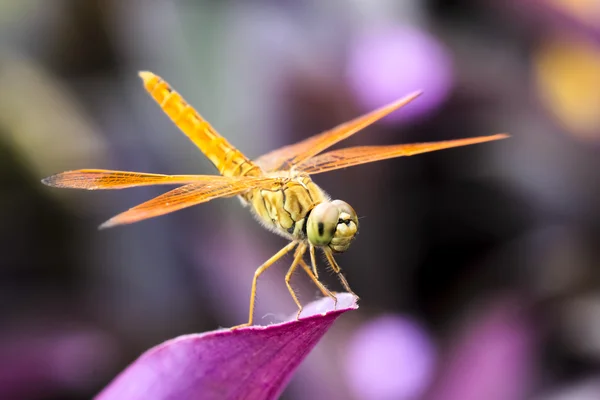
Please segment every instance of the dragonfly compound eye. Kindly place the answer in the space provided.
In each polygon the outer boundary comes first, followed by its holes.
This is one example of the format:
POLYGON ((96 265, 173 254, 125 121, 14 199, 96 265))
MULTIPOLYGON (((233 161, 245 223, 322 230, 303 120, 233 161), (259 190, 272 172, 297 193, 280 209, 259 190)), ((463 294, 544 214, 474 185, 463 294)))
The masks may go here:
POLYGON ((325 246, 329 244, 333 238, 336 230, 340 212, 336 206, 328 202, 322 202, 313 208, 308 218, 307 225, 307 233, 308 239, 314 246, 325 246))

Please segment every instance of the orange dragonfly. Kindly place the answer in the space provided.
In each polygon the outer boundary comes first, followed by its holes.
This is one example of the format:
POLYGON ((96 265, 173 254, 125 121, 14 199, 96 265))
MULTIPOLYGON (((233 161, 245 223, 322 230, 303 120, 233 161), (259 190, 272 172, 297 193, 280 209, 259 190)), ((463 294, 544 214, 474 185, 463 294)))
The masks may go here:
POLYGON ((336 296, 320 282, 315 257, 315 249, 322 251, 328 263, 339 278, 346 291, 354 295, 333 255, 346 251, 357 233, 359 224, 356 212, 349 204, 341 200, 334 200, 310 179, 311 175, 381 160, 508 138, 505 134, 426 143, 354 147, 320 153, 417 98, 422 92, 416 92, 385 106, 315 136, 270 152, 255 160, 251 160, 234 147, 205 120, 164 80, 151 72, 144 71, 139 73, 146 89, 178 128, 200 149, 219 171, 220 175, 166 175, 136 172, 90 169, 68 171, 42 179, 43 184, 55 187, 93 190, 104 189, 119 189, 149 185, 183 185, 177 188, 119 214, 102 224, 101 228, 133 223, 219 198, 237 196, 248 206, 262 225, 291 241, 257 269, 252 282, 248 322, 233 328, 252 325, 257 281, 260 275, 287 253, 294 251, 293 261, 285 277, 286 286, 298 308, 298 318, 303 309, 290 283, 291 275, 298 267, 302 268, 324 295, 330 297, 337 303, 336 296), (311 266, 303 259, 308 250, 311 266))

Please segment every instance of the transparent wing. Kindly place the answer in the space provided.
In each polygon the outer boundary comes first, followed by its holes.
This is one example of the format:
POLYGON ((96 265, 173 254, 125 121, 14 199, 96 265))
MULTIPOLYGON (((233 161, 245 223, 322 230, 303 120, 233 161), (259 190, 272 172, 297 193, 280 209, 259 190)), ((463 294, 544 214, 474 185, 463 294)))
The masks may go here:
POLYGON ((384 146, 367 146, 353 147, 329 152, 305 161, 295 167, 297 171, 309 174, 315 174, 372 162, 387 159, 404 156, 408 156, 450 148, 463 146, 497 140, 503 139, 510 136, 506 134, 496 134, 496 135, 436 142, 407 144, 384 146))
POLYGON ((272 184, 278 180, 277 178, 262 178, 257 180, 249 179, 239 180, 235 182, 205 183, 194 183, 183 186, 168 192, 128 210, 108 220, 100 226, 101 229, 124 224, 128 224, 170 213, 175 211, 212 200, 217 198, 234 196, 242 193, 250 189, 272 184))
POLYGON ((299 142, 270 152, 254 160, 264 171, 272 171, 280 169, 288 168, 301 163, 318 154, 337 143, 351 136, 359 131, 412 101, 419 96, 423 92, 415 92, 403 98, 369 113, 337 126, 332 129, 299 142))
POLYGON ((212 184, 233 183, 246 180, 251 180, 255 184, 259 184, 262 178, 226 177, 215 175, 168 175, 134 172, 97 169, 84 169, 64 172, 43 179, 41 182, 49 186, 64 188, 70 188, 91 190, 110 189, 122 189, 140 186, 195 183, 212 184))

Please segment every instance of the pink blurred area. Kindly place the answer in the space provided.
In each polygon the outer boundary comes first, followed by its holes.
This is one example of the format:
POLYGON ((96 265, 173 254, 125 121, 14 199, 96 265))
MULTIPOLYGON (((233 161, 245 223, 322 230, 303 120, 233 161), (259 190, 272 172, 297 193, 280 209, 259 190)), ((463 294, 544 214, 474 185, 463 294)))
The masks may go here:
POLYGON ((388 315, 379 317, 366 323, 357 329, 348 345, 348 350, 345 362, 345 366, 347 377, 347 383, 357 398, 382 399, 416 399, 421 397, 431 383, 436 367, 437 360, 435 346, 428 332, 417 322, 400 315, 388 315))
POLYGON ((452 66, 451 57, 440 41, 422 29, 408 28, 394 28, 396 29, 378 30, 359 35, 350 45, 347 74, 350 87, 365 111, 380 107, 417 90, 423 91, 424 95, 402 110, 391 115, 385 121, 409 121, 420 118, 425 118, 440 107, 449 95, 452 85, 452 66))
POLYGON ((534 358, 537 354, 535 343, 535 334, 528 311, 522 307, 523 299, 506 297, 502 299, 495 299, 474 313, 454 341, 454 346, 447 356, 444 364, 440 369, 439 376, 426 398, 433 400, 474 400, 479 399, 504 400, 529 399, 536 378, 534 358))
POLYGON ((60 331, 41 324, 28 330, 4 332, 0 339, 0 397, 7 399, 32 398, 45 398, 50 393, 68 393, 75 396, 84 395, 88 392, 89 388, 103 383, 100 376, 113 370, 118 365, 118 349, 114 340, 104 332, 91 329, 74 329, 67 331, 60 331))
MULTIPOLYGON (((126 227, 98 231, 96 226, 118 213, 165 191, 155 187, 95 193, 49 189, 39 180, 62 170, 101 168, 172 174, 216 174, 204 156, 170 123, 144 91, 136 71, 151 70, 167 80, 234 145, 251 157, 308 137, 421 88, 425 93, 414 103, 339 145, 351 146, 433 141, 511 132, 511 140, 381 162, 315 176, 314 180, 334 198, 346 200, 359 213, 360 233, 348 252, 337 257, 352 287, 361 297, 360 310, 337 321, 300 367, 282 399, 578 399, 578 393, 600 398, 596 380, 600 358, 599 254, 600 202, 598 140, 600 133, 600 25, 597 2, 549 0, 505 1, 251 1, 137 2, 64 0, 52 2, 0 1, 0 379, 0 397, 30 400, 91 398, 144 351, 170 338, 238 324, 246 320, 251 281, 256 268, 287 243, 258 225, 236 199, 224 199, 126 227)), ((259 282, 256 321, 275 322, 296 311, 283 280, 290 256, 264 274, 259 282)), ((291 280, 305 305, 321 295, 302 273, 291 280)), ((333 290, 343 290, 334 276, 322 270, 321 279, 333 290)))

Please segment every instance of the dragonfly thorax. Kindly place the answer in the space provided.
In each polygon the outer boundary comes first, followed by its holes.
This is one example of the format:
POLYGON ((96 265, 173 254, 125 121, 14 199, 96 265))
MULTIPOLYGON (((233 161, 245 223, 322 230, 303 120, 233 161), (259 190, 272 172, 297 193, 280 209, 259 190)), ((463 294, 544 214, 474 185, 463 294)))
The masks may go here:
POLYGON ((308 216, 306 223, 306 233, 308 241, 315 246, 326 246, 337 252, 343 252, 348 249, 358 230, 358 219, 356 214, 352 207, 347 203, 341 200, 335 200, 333 201, 324 201, 320 203, 313 208, 308 216))

